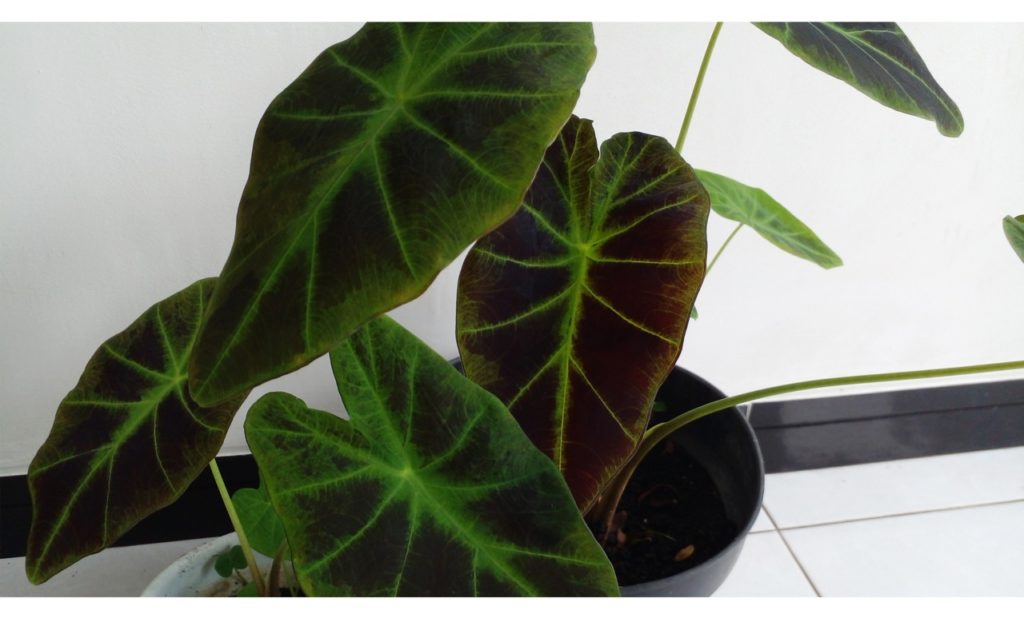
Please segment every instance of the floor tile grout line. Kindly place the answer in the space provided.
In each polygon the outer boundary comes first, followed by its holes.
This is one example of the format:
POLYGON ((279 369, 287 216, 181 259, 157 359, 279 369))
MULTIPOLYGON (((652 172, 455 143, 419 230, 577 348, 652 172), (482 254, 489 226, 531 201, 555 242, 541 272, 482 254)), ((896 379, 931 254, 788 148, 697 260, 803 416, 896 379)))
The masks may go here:
POLYGON ((815 594, 819 598, 823 596, 816 585, 811 578, 807 570, 799 559, 780 529, 779 528, 769 510, 762 504, 762 509, 775 529, 776 533, 797 565, 803 575, 815 594))
MULTIPOLYGON (((839 520, 810 524, 781 527, 776 524, 773 518, 769 517, 778 532, 818 528, 861 522, 912 516, 977 508, 1000 506, 1020 503, 1024 503, 1024 497, 1007 500, 972 504, 904 512, 839 520)), ((766 515, 769 512, 765 508, 766 515)))
MULTIPOLYGON (((996 457, 1008 454, 1012 456, 1024 451, 1024 443, 965 448, 957 448, 949 452, 942 451, 930 452, 916 452, 909 454, 894 454, 890 452, 885 455, 861 460, 857 459, 846 459, 809 463, 791 460, 789 455, 766 456, 766 476, 801 475, 812 475, 822 472, 847 468, 866 470, 890 464, 905 468, 896 472, 913 472, 915 467, 932 465, 936 459, 944 459, 949 462, 955 459, 963 460, 996 457)), ((767 450, 765 444, 769 442, 759 434, 758 438, 761 443, 762 452, 767 450)))

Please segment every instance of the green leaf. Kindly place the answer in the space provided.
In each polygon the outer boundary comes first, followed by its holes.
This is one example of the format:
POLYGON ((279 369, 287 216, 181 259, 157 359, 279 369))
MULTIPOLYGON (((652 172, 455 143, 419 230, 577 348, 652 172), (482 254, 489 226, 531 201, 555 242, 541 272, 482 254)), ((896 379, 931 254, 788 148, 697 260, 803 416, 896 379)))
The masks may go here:
POLYGON ((214 567, 216 572, 222 577, 230 577, 234 570, 231 558, 228 552, 224 552, 216 558, 214 567))
POLYGON ((555 466, 533 446, 502 405, 389 318, 381 317, 367 324, 332 354, 332 364, 350 420, 307 408, 301 400, 283 393, 268 394, 255 404, 246 420, 246 435, 276 509, 285 524, 300 585, 310 595, 616 595, 617 585, 610 563, 587 528, 555 466))
POLYGON ((236 491, 232 497, 233 503, 243 529, 251 546, 257 551, 267 556, 274 556, 285 538, 284 528, 272 505, 262 479, 259 488, 244 488, 236 491))
POLYGON ((239 570, 247 568, 247 563, 244 554, 240 545, 234 545, 228 550, 218 556, 215 562, 215 571, 222 577, 230 577, 235 570, 239 570))
POLYGON ((259 596, 257 588, 255 582, 249 582, 238 591, 237 597, 257 597, 259 596))
POLYGON ((204 408, 191 399, 186 386, 186 366, 204 308, 214 287, 214 279, 204 279, 154 305, 122 332, 107 340, 90 359, 76 387, 61 401, 52 430, 29 467, 28 481, 33 503, 33 518, 27 545, 26 570, 31 582, 40 583, 83 557, 109 546, 144 517, 175 501, 218 452, 233 415, 245 397, 245 393, 216 407, 204 408))
POLYGON ((871 23, 789 22, 785 23, 754 23, 758 28, 779 41, 794 54, 816 68, 846 82, 873 99, 890 108, 926 119, 934 120, 940 132, 945 136, 956 137, 962 133, 964 126, 963 119, 957 106, 935 80, 908 38, 897 24, 889 22, 871 23))
POLYGON ((1004 232, 1011 246, 1023 262, 1024 260, 1024 215, 1020 215, 1015 218, 1010 216, 1005 217, 1003 221, 1004 232))
POLYGON ((692 170, 665 139, 639 133, 619 133, 603 144, 599 154, 591 122, 573 117, 550 149, 519 213, 477 243, 467 256, 460 276, 457 305, 457 337, 467 376, 503 400, 535 444, 555 461, 565 477, 581 509, 585 511, 614 474, 632 454, 647 425, 654 396, 679 355, 691 309, 705 272, 708 197, 692 170))
POLYGON ((227 552, 232 568, 236 570, 239 570, 247 568, 248 564, 241 546, 239 545, 235 545, 227 552))
POLYGON ((420 295, 440 271, 478 237, 507 219, 518 207, 544 153, 571 112, 595 53, 590 24, 514 23, 450 24, 369 24, 349 40, 329 48, 270 105, 257 129, 250 173, 239 207, 235 240, 208 311, 191 368, 190 383, 198 402, 212 403, 300 367, 336 347, 365 321, 420 295))
POLYGON ((841 266, 843 261, 808 227, 762 189, 751 187, 724 176, 703 170, 696 170, 697 175, 710 195, 712 209, 722 217, 745 224, 755 230, 764 238, 784 251, 812 262, 826 269, 841 266))

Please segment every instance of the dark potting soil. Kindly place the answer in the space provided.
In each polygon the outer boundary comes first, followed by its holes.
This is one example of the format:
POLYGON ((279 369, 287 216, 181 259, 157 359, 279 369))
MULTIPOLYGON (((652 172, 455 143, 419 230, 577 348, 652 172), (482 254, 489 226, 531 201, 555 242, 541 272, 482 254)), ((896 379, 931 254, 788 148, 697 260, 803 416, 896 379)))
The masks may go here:
POLYGON ((620 502, 617 519, 621 524, 621 534, 613 535, 605 548, 621 585, 631 585, 668 577, 701 564, 726 547, 737 536, 738 526, 728 519, 722 499, 712 480, 703 467, 670 440, 666 441, 638 467, 620 502))

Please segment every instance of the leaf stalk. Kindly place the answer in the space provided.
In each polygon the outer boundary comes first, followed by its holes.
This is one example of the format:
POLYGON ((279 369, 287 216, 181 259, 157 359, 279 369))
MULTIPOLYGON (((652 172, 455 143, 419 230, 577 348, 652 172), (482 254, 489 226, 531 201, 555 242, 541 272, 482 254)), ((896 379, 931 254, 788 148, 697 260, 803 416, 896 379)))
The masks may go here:
POLYGON ((777 395, 828 387, 957 376, 1020 369, 1024 369, 1024 360, 1015 361, 902 372, 867 374, 801 381, 756 390, 714 401, 686 411, 672 419, 649 428, 645 433, 634 455, 620 471, 609 486, 602 501, 598 505, 595 517, 602 522, 605 535, 611 528, 613 519, 625 489, 637 467, 652 450, 665 438, 686 425, 710 414, 742 404, 777 395))
POLYGON ((735 227, 717 251, 705 270, 705 277, 706 277, 726 248, 740 230, 745 224, 741 222, 735 227))
POLYGON ((259 596, 266 596, 266 586, 256 562, 254 555, 223 479, 215 459, 212 459, 209 464, 215 483, 233 527, 239 539, 239 543, 241 547, 250 571, 259 596))
POLYGON ((704 79, 715 45, 724 22, 717 22, 715 25, 707 46, 702 62, 699 69, 680 131, 674 148, 681 154, 701 90, 704 79))
POLYGON ((281 584, 280 580, 281 572, 281 567, 288 544, 285 538, 280 544, 274 556, 268 579, 268 596, 280 596, 280 592, 281 584))

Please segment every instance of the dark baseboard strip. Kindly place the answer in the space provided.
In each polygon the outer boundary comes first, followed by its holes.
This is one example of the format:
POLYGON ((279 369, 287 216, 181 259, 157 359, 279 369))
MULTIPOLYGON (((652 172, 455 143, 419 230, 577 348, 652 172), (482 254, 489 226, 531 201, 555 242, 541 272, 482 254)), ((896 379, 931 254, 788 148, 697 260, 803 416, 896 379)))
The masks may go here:
POLYGON ((755 429, 768 473, 786 472, 1020 446, 1024 445, 1024 379, 1002 382, 919 389, 904 391, 755 404, 751 411, 750 420, 755 429))
POLYGON ((818 424, 842 421, 855 421, 871 418, 981 408, 1024 405, 1024 380, 1007 380, 995 382, 936 387, 863 394, 836 396, 754 404, 755 413, 750 414, 751 425, 756 429, 774 427, 786 427, 804 424, 818 424))
MULTIPOLYGON (((207 467, 175 503, 147 517, 115 543, 115 547, 219 536, 231 532, 232 528, 209 469, 207 467)), ((25 475, 0 477, 0 558, 24 556, 31 519, 31 503, 25 475)), ((218 466, 230 491, 246 487, 257 487, 259 483, 258 471, 251 455, 217 457, 218 466)))
MULTIPOLYGON (((776 473, 1024 445, 1024 379, 1002 382, 757 404, 753 406, 750 417, 760 443, 767 473, 776 473)), ((177 502, 145 519, 118 541, 115 547, 219 536, 232 530, 208 468, 204 470, 177 502)), ((0 477, 0 558, 24 556, 31 516, 31 503, 24 475, 0 477)), ((250 454, 216 459, 230 489, 258 486, 258 471, 250 454)))

